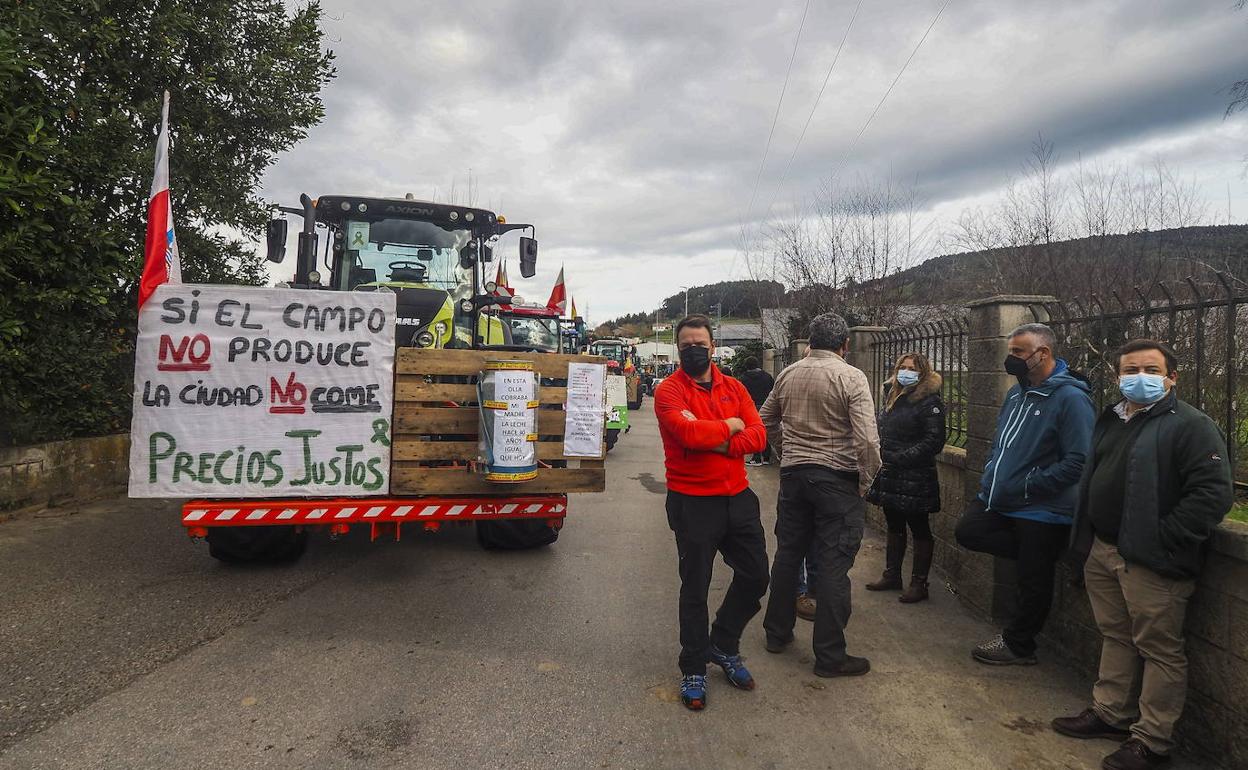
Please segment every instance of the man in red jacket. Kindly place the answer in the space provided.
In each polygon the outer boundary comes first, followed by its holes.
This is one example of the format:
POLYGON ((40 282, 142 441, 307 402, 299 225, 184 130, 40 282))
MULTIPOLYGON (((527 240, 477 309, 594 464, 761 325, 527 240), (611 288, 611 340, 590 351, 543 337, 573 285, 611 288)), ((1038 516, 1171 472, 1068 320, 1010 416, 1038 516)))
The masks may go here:
POLYGON ((693 314, 675 327, 681 368, 659 386, 654 397, 665 454, 668 522, 676 537, 681 583, 679 604, 682 686, 682 703, 694 711, 706 705, 706 663, 719 664, 733 686, 751 691, 756 684, 739 657, 739 640, 746 624, 758 611, 770 577, 758 497, 750 490, 744 464, 744 456, 764 450, 767 435, 748 391, 740 382, 723 374, 710 360, 714 350, 709 317, 693 314), (717 551, 735 573, 708 635, 707 594, 717 551))

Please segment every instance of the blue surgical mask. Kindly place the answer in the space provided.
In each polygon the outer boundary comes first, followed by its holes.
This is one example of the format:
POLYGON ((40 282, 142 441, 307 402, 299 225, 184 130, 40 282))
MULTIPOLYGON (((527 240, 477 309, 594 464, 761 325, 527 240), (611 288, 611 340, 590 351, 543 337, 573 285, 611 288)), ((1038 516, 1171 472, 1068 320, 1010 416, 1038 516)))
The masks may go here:
POLYGON ((906 370, 898 370, 896 377, 897 382, 903 387, 908 387, 917 383, 920 379, 918 371, 906 370))
POLYGON ((1141 373, 1120 376, 1119 387, 1123 396, 1130 401, 1137 404, 1152 404, 1158 402, 1166 395, 1165 379, 1162 375, 1141 373))

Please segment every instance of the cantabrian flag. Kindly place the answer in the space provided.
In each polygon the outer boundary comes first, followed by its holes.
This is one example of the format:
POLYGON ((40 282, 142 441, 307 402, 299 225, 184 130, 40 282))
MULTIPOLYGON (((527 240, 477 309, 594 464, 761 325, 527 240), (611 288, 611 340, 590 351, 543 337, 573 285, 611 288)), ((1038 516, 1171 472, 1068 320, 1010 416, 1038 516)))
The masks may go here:
POLYGON ((563 266, 561 266, 560 272, 548 301, 547 308, 551 310, 556 310, 562 315, 567 309, 567 295, 566 291, 563 266))
POLYGON ((140 309, 158 285, 168 282, 181 284, 180 260, 176 239, 170 198, 168 164, 169 138, 168 131, 169 93, 165 91, 163 101, 161 125, 156 147, 154 176, 149 198, 143 269, 140 282, 138 302, 140 309))
POLYGON ((495 288, 492 295, 499 297, 512 297, 513 293, 507 282, 507 277, 505 263, 500 263, 496 271, 496 276, 494 280, 495 288))

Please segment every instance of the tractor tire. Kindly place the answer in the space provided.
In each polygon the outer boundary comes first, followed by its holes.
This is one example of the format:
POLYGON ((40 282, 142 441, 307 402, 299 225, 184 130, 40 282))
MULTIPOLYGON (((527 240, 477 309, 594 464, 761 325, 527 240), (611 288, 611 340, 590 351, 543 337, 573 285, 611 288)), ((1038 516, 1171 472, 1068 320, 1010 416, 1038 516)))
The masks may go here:
POLYGON ((476 535, 479 545, 486 550, 525 550, 549 546, 558 540, 559 531, 549 526, 545 519, 517 519, 513 520, 479 521, 475 523, 476 535))
POLYGON ((219 561, 231 564, 273 564, 295 562, 302 556, 307 547, 307 532, 298 530, 291 526, 254 526, 250 527, 210 527, 207 536, 210 555, 219 561))

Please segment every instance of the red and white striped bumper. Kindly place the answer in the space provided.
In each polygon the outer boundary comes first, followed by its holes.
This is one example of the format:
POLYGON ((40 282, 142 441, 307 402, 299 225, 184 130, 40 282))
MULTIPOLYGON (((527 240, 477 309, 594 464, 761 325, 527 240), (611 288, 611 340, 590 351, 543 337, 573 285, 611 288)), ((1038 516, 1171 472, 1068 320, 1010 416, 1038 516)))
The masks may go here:
POLYGON ((535 495, 504 498, 428 497, 405 499, 356 498, 349 499, 189 501, 183 505, 182 522, 192 536, 204 536, 207 527, 232 526, 289 525, 307 526, 328 524, 336 531, 345 531, 349 524, 400 524, 414 522, 425 524, 480 519, 514 519, 529 518, 562 520, 566 514, 567 500, 565 495, 535 495))

